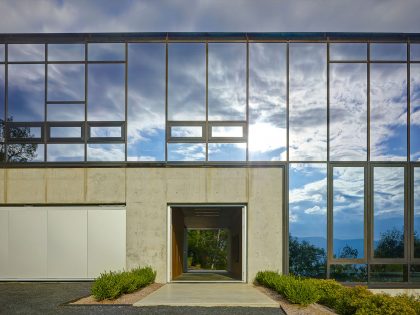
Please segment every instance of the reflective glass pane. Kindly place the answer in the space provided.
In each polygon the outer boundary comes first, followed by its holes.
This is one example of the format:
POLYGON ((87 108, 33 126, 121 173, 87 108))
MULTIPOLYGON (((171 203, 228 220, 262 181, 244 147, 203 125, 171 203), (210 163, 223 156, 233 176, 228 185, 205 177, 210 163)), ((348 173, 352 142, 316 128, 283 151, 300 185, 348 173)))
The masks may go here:
POLYGON ((168 49, 168 114, 169 120, 182 120, 187 121, 206 120, 206 48, 204 43, 181 43, 179 44, 169 44, 168 49))
POLYGON ((88 45, 88 61, 125 61, 125 43, 92 43, 88 45))
POLYGON ((161 161, 165 160, 165 82, 166 72, 165 59, 166 61, 165 45, 160 43, 153 43, 149 44, 129 44, 128 49, 128 128, 128 161, 161 161))
POLYGON ((48 61, 85 61, 85 44, 48 44, 48 61))
POLYGON ((378 43, 370 45, 370 56, 371 60, 386 61, 403 61, 407 59, 407 45, 404 43, 378 43))
POLYGON ((212 128, 211 133, 212 137, 226 137, 239 138, 244 136, 243 130, 243 126, 212 126, 212 128))
POLYGON ((88 66, 88 121, 121 121, 125 119, 125 68, 123 64, 92 64, 88 66))
POLYGON ((5 45, 0 44, 0 62, 4 62, 5 58, 5 45))
POLYGON ((2 163, 6 161, 6 155, 5 148, 5 144, 0 144, 0 162, 2 163))
POLYGON ((81 138, 82 136, 82 131, 81 127, 50 127, 50 137, 53 138, 81 138))
POLYGON ((333 257, 339 259, 355 259, 364 257, 364 167, 333 167, 333 257))
POLYGON ((10 64, 8 67, 8 116, 14 121, 44 121, 45 83, 45 66, 40 64, 10 64))
POLYGON ((246 161, 246 143, 208 143, 208 161, 246 161))
POLYGON ((8 61, 45 61, 45 44, 8 44, 8 61))
POLYGON ((9 162, 23 162, 21 163, 28 162, 44 162, 44 144, 35 144, 29 143, 31 144, 7 144, 7 156, 9 162))
POLYGON ((345 264, 341 265, 330 265, 330 278, 334 279, 340 282, 368 282, 367 268, 367 264, 345 264))
POLYGON ((116 161, 125 161, 125 145, 119 143, 117 144, 87 144, 87 161, 109 161, 111 162, 116 161))
POLYGON ((73 162, 84 161, 84 144, 47 144, 47 162, 73 162))
POLYGON ((248 134, 249 152, 249 159, 253 161, 261 161, 286 160, 286 91, 287 93, 286 45, 281 43, 251 43, 249 46, 249 130, 248 134))
POLYGON ((47 113, 48 121, 84 121, 85 117, 85 104, 47 104, 47 113))
POLYGON ((420 44, 411 44, 410 47, 410 59, 413 61, 420 61, 420 44))
POLYGON ((42 130, 41 127, 37 127, 13 126, 9 126, 9 138, 12 139, 27 139, 36 138, 40 139, 42 134, 42 130))
POLYGON ((170 136, 173 137, 202 137, 202 126, 171 126, 170 132, 170 136))
POLYGON ((411 161, 420 161, 420 98, 420 64, 410 64, 411 69, 410 72, 411 79, 410 84, 411 84, 410 89, 410 146, 411 153, 410 156, 411 161))
POLYGON ((367 44, 363 43, 330 43, 330 60, 335 61, 363 61, 367 59, 367 44))
POLYGON ((194 144, 196 143, 168 143, 167 147, 168 153, 168 161, 205 161, 206 149, 206 145, 202 143, 194 144))
POLYGON ((85 97, 85 66, 81 64, 48 64, 48 101, 83 101, 85 97))
POLYGON ((413 282, 420 282, 420 265, 411 265, 410 268, 410 281, 413 282))
POLYGON ((404 178, 404 167, 374 167, 374 188, 373 192, 374 204, 374 215, 373 246, 375 258, 404 258, 404 178))
POLYGON ((90 129, 90 136, 93 137, 122 137, 122 131, 121 126, 91 126, 90 129))
POLYGON ((406 277, 407 273, 407 265, 370 265, 370 282, 403 282, 406 277))
POLYGON ((208 108, 209 120, 246 120, 246 45, 243 43, 212 43, 208 45, 208 108))
POLYGON ((335 161, 366 161, 367 157, 367 64, 330 64, 330 160, 335 161))
POLYGON ((327 168, 325 164, 290 164, 289 169, 289 271, 291 274, 311 277, 326 277, 327 232, 327 168))
POLYGON ((413 184, 414 182, 413 189, 413 195, 414 201, 413 199, 414 209, 414 257, 416 258, 420 258, 420 167, 415 167, 413 171, 413 184))
POLYGON ((0 122, 4 121, 5 117, 4 118, 5 108, 5 67, 4 65, 0 65, 0 122))
POLYGON ((290 160, 299 161, 312 161, 316 160, 323 161, 327 159, 327 111, 326 48, 326 44, 299 44, 290 44, 290 92, 289 101, 290 105, 289 110, 289 138, 290 160))
POLYGON ((407 159, 407 71, 406 73, 407 66, 403 64, 371 64, 371 78, 370 93, 371 107, 370 111, 371 115, 371 160, 378 161, 383 161, 398 160, 403 161, 407 159))

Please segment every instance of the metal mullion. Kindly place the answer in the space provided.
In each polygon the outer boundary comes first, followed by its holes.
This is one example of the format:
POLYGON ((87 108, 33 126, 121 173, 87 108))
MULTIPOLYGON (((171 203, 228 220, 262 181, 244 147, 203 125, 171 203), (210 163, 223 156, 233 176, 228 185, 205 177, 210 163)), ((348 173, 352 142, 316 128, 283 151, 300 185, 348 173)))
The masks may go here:
POLYGON ((78 61, 76 60, 74 61, 47 61, 45 62, 49 65, 52 64, 50 65, 57 64, 83 64, 86 62, 84 61, 78 60, 78 61))
POLYGON ((330 60, 329 63, 334 64, 366 64, 369 62, 366 60, 330 60))
POLYGON ((124 151, 125 156, 124 160, 128 162, 128 45, 126 42, 124 46, 125 48, 125 121, 124 125, 125 143, 125 153, 124 151))
POLYGON ((8 45, 7 43, 3 46, 5 47, 4 66, 5 64, 4 81, 5 81, 4 88, 4 121, 3 131, 4 151, 4 159, 2 162, 5 166, 8 161, 7 146, 7 141, 6 126, 8 114, 8 45))
POLYGON ((330 57, 330 45, 328 41, 326 45, 327 51, 327 57, 326 55, 327 61, 327 100, 326 98, 327 105, 326 103, 327 109, 327 158, 327 162, 331 161, 330 160, 330 63, 329 65, 330 57))
POLYGON ((404 64, 408 62, 406 61, 401 61, 389 60, 391 61, 383 60, 371 60, 370 62, 374 64, 404 64))
POLYGON ((125 61, 117 60, 113 61, 115 60, 111 60, 107 61, 88 61, 89 64, 125 64, 125 61))
POLYGON ((367 46, 367 159, 368 163, 370 160, 370 133, 371 135, 370 128, 370 68, 371 70, 370 63, 370 44, 368 41, 367 46))
MULTIPOLYGON (((44 49, 45 49, 44 54, 44 70, 45 68, 44 75, 44 89, 45 87, 44 94, 44 124, 43 129, 44 134, 47 134, 47 129, 46 125, 48 120, 47 114, 47 110, 48 90, 48 66, 47 62, 48 58, 48 46, 49 45, 45 44, 44 49)), ((47 136, 45 136, 43 140, 44 146, 44 162, 47 162, 47 136)))
POLYGON ((206 93, 205 97, 206 97, 205 103, 206 101, 205 107, 206 105, 206 111, 205 130, 205 144, 206 148, 205 157, 205 161, 208 162, 208 139, 209 141, 208 132, 209 125, 208 118, 208 58, 208 41, 205 42, 206 52, 206 93))
POLYGON ((85 101, 46 101, 46 104, 85 104, 85 101))
POLYGON ((42 65, 46 63, 45 61, 9 61, 8 64, 40 64, 42 65))
POLYGON ((86 164, 87 160, 87 141, 88 135, 87 137, 88 131, 88 123, 87 125, 88 119, 88 61, 87 63, 88 57, 88 45, 89 44, 85 43, 85 62, 84 60, 85 68, 85 96, 84 103, 85 111, 84 126, 83 130, 84 146, 84 161, 86 164))
POLYGON ((411 46, 408 41, 407 46, 407 162, 411 161, 411 109, 411 66, 410 62, 411 54, 411 46))
POLYGON ((165 162, 168 162, 168 142, 167 144, 168 134, 167 128, 168 122, 168 57, 168 39, 166 36, 165 47, 165 134, 165 162))
POLYGON ((289 86, 290 88, 289 81, 289 60, 290 62, 289 57, 290 52, 289 45, 290 47, 289 42, 287 42, 286 49, 286 160, 288 163, 289 159, 289 86))
MULTIPOLYGON (((244 126, 249 126, 249 42, 247 37, 246 48, 246 125, 244 126)), ((245 136, 246 140, 246 156, 245 160, 249 162, 249 147, 248 142, 249 144, 248 132, 249 128, 245 128, 245 130, 243 130, 243 135, 245 136)))

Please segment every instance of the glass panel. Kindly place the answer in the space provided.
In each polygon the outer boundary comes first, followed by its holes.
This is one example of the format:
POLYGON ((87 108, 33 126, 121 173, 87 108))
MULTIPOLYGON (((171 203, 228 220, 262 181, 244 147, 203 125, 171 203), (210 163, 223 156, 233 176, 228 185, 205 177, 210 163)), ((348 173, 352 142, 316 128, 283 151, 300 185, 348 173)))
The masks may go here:
POLYGON ((125 120, 125 69, 123 64, 90 64, 88 71, 88 121, 120 121, 125 120))
POLYGON ((5 117, 4 118, 5 110, 5 67, 4 65, 0 65, 0 123, 4 121, 5 117))
POLYGON ((5 60, 5 45, 1 45, 0 43, 0 62, 4 62, 5 60))
POLYGON ((333 254, 334 258, 355 259, 364 257, 364 167, 333 167, 333 254))
POLYGON ((161 161, 165 160, 165 80, 166 75, 165 56, 165 44, 157 43, 149 44, 129 44, 128 49, 128 128, 128 161, 161 161))
POLYGON ((413 282, 420 282, 420 265, 411 265, 410 268, 410 281, 413 282))
POLYGON ((81 138, 82 136, 82 132, 81 127, 50 127, 50 137, 53 138, 81 138))
POLYGON ((8 66, 8 115, 14 121, 25 121, 29 122, 34 121, 44 121, 45 85, 45 66, 40 64, 12 64, 8 66))
POLYGON ((15 61, 22 61, 20 62, 27 61, 45 61, 45 44, 8 44, 8 61, 14 62, 15 61))
POLYGON ((37 138, 41 138, 41 127, 30 127, 16 126, 13 126, 9 127, 9 135, 10 139, 24 139, 37 138))
POLYGON ((208 143, 208 161, 246 161, 246 143, 208 143))
POLYGON ((378 43, 370 45, 370 56, 371 60, 388 61, 403 61, 407 59, 407 45, 404 43, 378 43))
POLYGON ((125 43, 92 43, 88 45, 88 61, 125 61, 125 43))
POLYGON ((362 61, 367 60, 367 44, 361 43, 330 43, 330 60, 335 61, 362 61))
POLYGON ((367 64, 330 64, 330 160, 335 161, 366 161, 367 157, 367 64))
POLYGON ((345 264, 341 265, 330 265, 330 278, 334 279, 341 282, 368 282, 367 268, 367 264, 345 264))
POLYGON ((208 45, 208 110, 209 120, 246 120, 246 45, 243 43, 212 43, 208 45))
POLYGON ((47 162, 75 162, 84 161, 84 144, 47 144, 47 162))
POLYGON ((180 44, 169 44, 168 49, 168 114, 169 120, 180 120, 189 121, 206 120, 206 48, 204 43, 182 43, 180 44))
POLYGON ((8 162, 44 162, 44 144, 8 144, 7 148, 8 162))
POLYGON ((0 161, 1 163, 5 162, 6 159, 5 146, 4 144, 0 144, 0 161))
POLYGON ((170 136, 173 137, 202 137, 202 126, 171 126, 170 136))
POLYGON ((410 59, 413 61, 420 61, 420 44, 411 44, 410 47, 410 59))
POLYGON ((255 161, 261 161, 286 160, 286 103, 287 81, 287 67, 286 44, 280 43, 251 43, 249 47, 249 137, 248 141, 249 145, 249 159, 255 161))
POLYGON ((291 274, 310 277, 324 278, 326 275, 327 231, 327 168, 325 164, 290 164, 289 169, 289 271, 291 274))
POLYGON ((87 161, 125 161, 125 144, 87 144, 87 161))
POLYGON ((326 44, 299 44, 290 44, 290 109, 289 120, 290 160, 299 161, 325 161, 327 158, 327 107, 326 54, 326 44))
POLYGON ((414 219, 414 257, 416 258, 420 258, 420 167, 415 167, 413 170, 413 191, 414 219))
POLYGON ((47 116, 49 121, 84 121, 85 117, 85 104, 47 104, 47 116))
POLYGON ((420 116, 420 64, 411 64, 410 67, 411 68, 410 73, 411 78, 410 85, 411 83, 410 90, 410 129, 410 147, 411 153, 410 157, 411 161, 420 161, 420 135, 420 116))
POLYGON ((226 137, 239 138, 244 136, 243 131, 243 127, 241 126, 212 126, 212 137, 226 137))
POLYGON ((205 144, 201 143, 197 144, 183 143, 168 143, 167 147, 168 153, 168 161, 205 161, 206 149, 205 144))
POLYGON ((85 44, 48 44, 48 61, 85 61, 85 44))
POLYGON ((407 265, 370 265, 370 282, 403 282, 405 277, 407 274, 407 265))
POLYGON ((374 167, 374 228, 373 232, 374 242, 373 246, 375 258, 404 258, 404 181, 405 179, 403 167, 374 167))
POLYGON ((122 136, 122 131, 121 126, 91 126, 90 129, 90 137, 116 137, 121 138, 122 136))
POLYGON ((378 161, 393 161, 397 160, 402 161, 407 160, 407 66, 403 64, 371 64, 371 111, 371 160, 378 161))
POLYGON ((48 101, 83 101, 85 97, 85 66, 81 64, 50 64, 48 67, 48 101))

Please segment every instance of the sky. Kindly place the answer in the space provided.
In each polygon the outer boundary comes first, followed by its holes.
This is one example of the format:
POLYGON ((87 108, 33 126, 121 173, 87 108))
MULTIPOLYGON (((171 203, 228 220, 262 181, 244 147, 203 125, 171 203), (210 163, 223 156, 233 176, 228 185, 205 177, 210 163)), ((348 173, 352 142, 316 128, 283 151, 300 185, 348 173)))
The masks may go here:
POLYGON ((5 33, 28 32, 141 32, 194 31, 219 31, 231 32, 238 31, 261 32, 319 31, 398 32, 420 32, 420 24, 418 14, 420 7, 420 1, 416 0, 267 0, 199 0, 195 1, 183 0, 70 0, 1 0, 0 5, 0 32, 5 33))

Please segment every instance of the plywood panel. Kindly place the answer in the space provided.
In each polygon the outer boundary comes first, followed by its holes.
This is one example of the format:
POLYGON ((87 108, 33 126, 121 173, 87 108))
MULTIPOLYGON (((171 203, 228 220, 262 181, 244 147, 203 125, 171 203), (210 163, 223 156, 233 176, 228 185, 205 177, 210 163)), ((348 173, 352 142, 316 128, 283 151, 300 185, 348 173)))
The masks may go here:
POLYGON ((8 211, 6 210, 0 210, 0 278, 6 278, 8 275, 8 220, 8 211))
POLYGON ((26 209, 14 209, 9 211, 9 271, 12 278, 47 278, 47 213, 46 209, 32 208, 26 209))
POLYGON ((126 247, 126 230, 125 232, 126 220, 125 211, 121 210, 113 210, 105 209, 103 210, 88 210, 88 277, 97 277, 101 272, 110 271, 121 270, 125 268, 126 247))
POLYGON ((87 278, 87 210, 69 209, 55 209, 53 210, 48 210, 48 278, 87 278))

